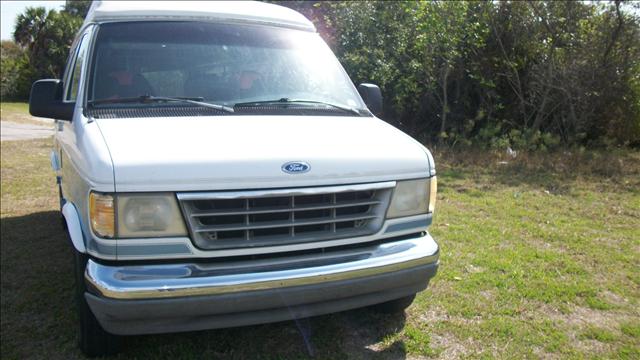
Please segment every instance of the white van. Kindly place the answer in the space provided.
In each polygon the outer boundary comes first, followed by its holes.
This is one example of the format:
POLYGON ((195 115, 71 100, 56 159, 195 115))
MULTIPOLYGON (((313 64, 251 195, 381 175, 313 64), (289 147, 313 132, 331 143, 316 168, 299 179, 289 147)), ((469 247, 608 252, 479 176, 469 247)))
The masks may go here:
POLYGON ((185 331, 249 325, 305 317, 374 305, 382 311, 403 311, 436 273, 440 249, 427 230, 432 220, 436 194, 435 164, 429 151, 418 142, 376 117, 383 109, 379 87, 365 83, 356 88, 309 20, 293 10, 263 2, 94 2, 73 45, 63 79, 36 81, 31 91, 30 114, 56 119, 56 131, 51 160, 59 185, 61 210, 75 254, 81 349, 89 356, 118 352, 120 336, 185 331))

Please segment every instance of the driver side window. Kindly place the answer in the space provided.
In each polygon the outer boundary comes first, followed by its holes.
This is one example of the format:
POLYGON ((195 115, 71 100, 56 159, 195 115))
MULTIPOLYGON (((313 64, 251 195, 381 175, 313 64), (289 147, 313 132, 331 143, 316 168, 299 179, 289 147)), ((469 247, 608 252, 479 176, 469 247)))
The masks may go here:
POLYGON ((88 36, 85 34, 80 40, 77 52, 73 61, 73 65, 70 71, 68 84, 66 92, 66 96, 65 100, 70 101, 76 101, 81 77, 82 66, 86 57, 87 53, 88 36))

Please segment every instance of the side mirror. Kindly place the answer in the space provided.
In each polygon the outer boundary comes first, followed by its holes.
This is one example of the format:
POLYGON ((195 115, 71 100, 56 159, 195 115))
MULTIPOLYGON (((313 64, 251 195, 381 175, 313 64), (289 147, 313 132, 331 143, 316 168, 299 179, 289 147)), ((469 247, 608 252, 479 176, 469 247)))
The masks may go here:
POLYGON ((71 121, 73 114, 75 103, 66 103, 62 101, 62 95, 63 83, 58 79, 46 79, 40 80, 33 83, 31 90, 29 102, 29 111, 32 116, 71 121))
POLYGON ((383 114, 383 100, 380 88, 376 85, 367 83, 362 83, 357 88, 360 95, 370 111, 375 115, 379 117, 383 114))

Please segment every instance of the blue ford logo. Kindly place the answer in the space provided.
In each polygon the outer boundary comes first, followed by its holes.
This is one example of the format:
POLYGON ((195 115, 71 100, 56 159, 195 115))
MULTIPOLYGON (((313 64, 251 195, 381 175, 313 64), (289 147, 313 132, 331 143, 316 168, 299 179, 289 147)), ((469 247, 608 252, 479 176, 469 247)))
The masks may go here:
POLYGON ((298 161, 294 162, 289 162, 284 164, 281 168, 284 172, 292 174, 303 173, 308 172, 310 169, 310 165, 305 162, 301 162, 298 161))

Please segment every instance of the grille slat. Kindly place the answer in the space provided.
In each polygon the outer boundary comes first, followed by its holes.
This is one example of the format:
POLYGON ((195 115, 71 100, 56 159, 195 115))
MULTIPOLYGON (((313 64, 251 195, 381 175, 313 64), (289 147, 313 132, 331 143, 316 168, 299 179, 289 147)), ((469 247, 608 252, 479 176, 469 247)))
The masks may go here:
POLYGON ((322 218, 315 218, 307 220, 280 221, 266 222, 259 222, 234 225, 226 225, 197 228, 194 232, 216 232, 225 231, 242 230, 246 229, 249 230, 265 228, 272 228, 298 226, 323 224, 327 224, 339 222, 355 221, 372 219, 378 217, 375 215, 368 215, 364 216, 346 216, 331 218, 332 217, 322 218))
POLYGON ((183 212, 188 223, 192 239, 197 246, 206 250, 282 245, 369 235, 379 230, 382 225, 394 183, 385 183, 339 186, 320 188, 302 188, 286 190, 202 193, 184 193, 178 195, 183 212))
POLYGON ((268 209, 242 210, 217 211, 199 212, 195 212, 190 214, 191 217, 221 216, 252 214, 259 214, 296 211, 306 211, 328 209, 363 206, 366 205, 377 205, 381 203, 381 201, 365 201, 350 203, 339 203, 323 205, 293 207, 289 206, 285 207, 276 207, 268 209))

